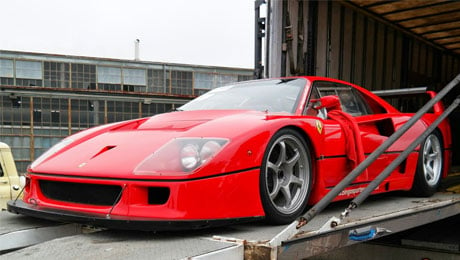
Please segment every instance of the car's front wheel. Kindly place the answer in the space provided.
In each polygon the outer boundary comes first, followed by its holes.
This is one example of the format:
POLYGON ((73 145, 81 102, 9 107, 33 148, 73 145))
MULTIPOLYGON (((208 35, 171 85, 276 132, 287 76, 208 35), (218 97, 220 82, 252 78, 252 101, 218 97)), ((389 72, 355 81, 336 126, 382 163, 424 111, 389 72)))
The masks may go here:
POLYGON ((436 191, 440 183, 442 173, 443 157, 443 152, 441 139, 439 134, 435 131, 428 136, 421 145, 420 149, 419 154, 416 173, 414 178, 414 182, 411 190, 414 195, 421 196, 429 196, 433 195, 436 191))
POLYGON ((310 153, 305 141, 299 133, 291 129, 282 129, 273 136, 268 145, 264 155, 261 169, 260 188, 262 204, 266 215, 266 219, 269 223, 278 224, 285 224, 294 221, 303 211, 307 204, 309 193, 311 188, 312 172, 310 153))

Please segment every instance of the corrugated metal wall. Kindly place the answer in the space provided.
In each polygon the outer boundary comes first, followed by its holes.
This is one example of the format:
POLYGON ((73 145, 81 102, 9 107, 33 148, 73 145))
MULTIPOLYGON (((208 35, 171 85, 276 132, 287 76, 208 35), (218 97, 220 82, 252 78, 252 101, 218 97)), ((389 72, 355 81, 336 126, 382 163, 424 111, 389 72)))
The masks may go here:
POLYGON ((460 72, 460 58, 444 51, 436 47, 404 33, 395 27, 391 26, 337 1, 303 1, 302 5, 303 15, 303 24, 299 24, 299 0, 289 0, 285 1, 273 1, 269 2, 270 45, 267 49, 269 63, 266 77, 288 76, 293 74, 326 76, 352 82, 372 90, 398 88, 428 85, 436 89, 442 87, 460 72), (303 29, 300 35, 303 39, 302 49, 298 45, 299 37, 298 28, 303 29), (304 70, 299 72, 298 59, 305 64, 304 70), (290 26, 292 41, 284 29, 290 26), (298 55, 299 48, 302 53, 298 55), (294 62, 289 61, 294 58, 294 62))
MULTIPOLYGON (((431 44, 416 36, 407 34, 400 29, 376 17, 363 12, 341 1, 326 1, 270 0, 268 4, 268 25, 265 72, 265 77, 275 77, 295 75, 315 75, 336 78, 351 82, 371 90, 406 88, 421 86, 427 86, 437 91, 444 86, 460 72, 460 57, 431 44)), ((453 135, 454 165, 460 165, 460 137, 454 134, 460 130, 460 109, 457 109, 450 117, 453 135)), ((460 94, 460 88, 456 87, 456 93, 450 93, 444 100, 446 104, 450 104, 453 99, 460 94)))

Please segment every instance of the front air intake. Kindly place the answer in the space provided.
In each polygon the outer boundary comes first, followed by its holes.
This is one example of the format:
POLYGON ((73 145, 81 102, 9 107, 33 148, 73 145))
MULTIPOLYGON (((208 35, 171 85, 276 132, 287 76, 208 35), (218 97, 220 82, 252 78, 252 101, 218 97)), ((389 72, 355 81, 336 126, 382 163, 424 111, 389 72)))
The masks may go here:
POLYGON ((40 189, 44 196, 50 199, 55 200, 74 203, 102 206, 111 206, 118 202, 119 197, 122 187, 115 185, 91 184, 82 183, 66 182, 44 180, 40 180, 39 183, 40 189))

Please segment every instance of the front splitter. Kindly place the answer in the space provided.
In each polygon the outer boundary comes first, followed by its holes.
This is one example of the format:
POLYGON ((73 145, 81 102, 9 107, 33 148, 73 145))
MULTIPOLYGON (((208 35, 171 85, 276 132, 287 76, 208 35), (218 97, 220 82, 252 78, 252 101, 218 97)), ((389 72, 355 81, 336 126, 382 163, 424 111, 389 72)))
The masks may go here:
POLYGON ((112 229, 127 230, 158 231, 194 230, 249 222, 264 219, 260 216, 239 218, 213 219, 187 220, 163 220, 143 218, 129 217, 114 216, 99 214, 90 214, 79 212, 60 210, 32 205, 26 203, 18 200, 19 201, 9 201, 7 204, 7 211, 14 213, 44 219, 60 222, 75 223, 112 229))

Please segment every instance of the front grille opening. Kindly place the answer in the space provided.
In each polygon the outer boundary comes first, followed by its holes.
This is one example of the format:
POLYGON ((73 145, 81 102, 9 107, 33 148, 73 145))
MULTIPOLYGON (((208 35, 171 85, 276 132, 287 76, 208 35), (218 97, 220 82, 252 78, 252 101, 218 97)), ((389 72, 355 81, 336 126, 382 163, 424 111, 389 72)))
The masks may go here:
POLYGON ((160 205, 164 204, 168 201, 170 194, 170 189, 167 187, 149 187, 148 190, 148 204, 155 205, 160 205))
POLYGON ((82 183, 62 182, 58 181, 40 180, 39 182, 40 188, 44 196, 50 199, 61 201, 84 204, 103 206, 111 206, 118 202, 120 196, 119 195, 122 189, 122 187, 115 185, 90 184, 82 183))

